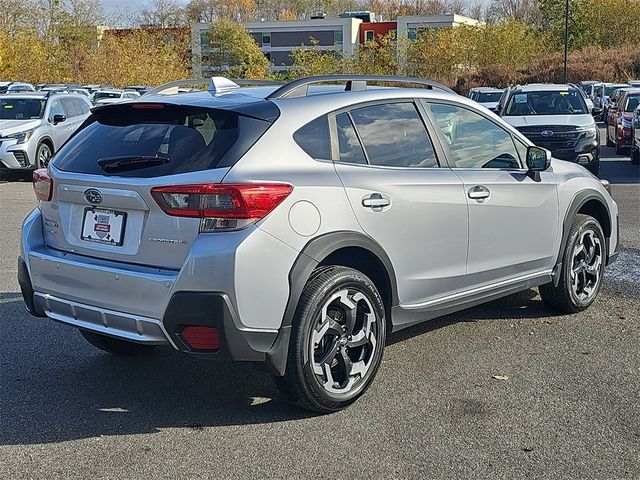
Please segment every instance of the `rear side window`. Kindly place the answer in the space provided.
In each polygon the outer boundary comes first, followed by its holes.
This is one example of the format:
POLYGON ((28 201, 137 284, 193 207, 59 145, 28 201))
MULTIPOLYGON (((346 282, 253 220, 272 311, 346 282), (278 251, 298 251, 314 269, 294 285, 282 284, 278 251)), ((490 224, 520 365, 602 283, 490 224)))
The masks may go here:
POLYGON ((367 162, 361 145, 349 116, 346 112, 336 115, 336 122, 340 160, 341 162, 361 164, 366 164, 367 162))
POLYGON ((331 160, 331 150, 329 128, 328 119, 326 115, 314 120, 302 127, 294 133, 293 137, 297 144, 312 158, 316 159, 331 160))
POLYGON ((438 167, 436 157, 425 127, 414 104, 406 103, 378 104, 352 110, 351 116, 364 147, 369 163, 373 165, 399 167, 438 167))
POLYGON ((135 109, 130 105, 119 105, 97 112, 91 117, 93 121, 69 140, 56 155, 55 166, 61 170, 79 173, 133 177, 152 177, 191 172, 231 166, 247 151, 270 126, 271 122, 247 116, 228 110, 166 105, 153 109, 135 109))

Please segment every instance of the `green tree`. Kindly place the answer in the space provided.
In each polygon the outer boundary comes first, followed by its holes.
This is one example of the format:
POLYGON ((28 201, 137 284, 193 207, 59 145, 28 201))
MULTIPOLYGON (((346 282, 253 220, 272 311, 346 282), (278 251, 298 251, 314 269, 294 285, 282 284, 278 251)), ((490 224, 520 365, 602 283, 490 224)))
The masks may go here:
POLYGON ((269 62, 252 37, 242 24, 225 19, 221 19, 212 24, 208 32, 209 44, 208 52, 203 52, 202 63, 222 72, 226 72, 230 77, 235 78, 262 79, 268 75, 269 62))

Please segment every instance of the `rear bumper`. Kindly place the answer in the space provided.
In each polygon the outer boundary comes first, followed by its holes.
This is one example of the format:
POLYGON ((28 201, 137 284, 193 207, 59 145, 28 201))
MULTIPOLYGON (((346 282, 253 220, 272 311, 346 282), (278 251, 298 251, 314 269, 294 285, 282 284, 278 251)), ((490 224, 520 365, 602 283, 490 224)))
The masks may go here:
POLYGON ((221 275, 229 287, 229 291, 190 290, 195 280, 192 275, 197 267, 193 265, 184 271, 171 271, 121 264, 58 251, 43 245, 41 214, 36 209, 24 222, 22 236, 22 254, 18 260, 19 268, 18 278, 28 311, 38 317, 48 317, 59 322, 79 328, 133 342, 156 345, 167 344, 182 352, 203 356, 261 363, 269 365, 272 355, 271 350, 281 329, 247 327, 241 322, 233 301, 233 276, 221 275), (219 333, 219 348, 213 351, 200 351, 192 349, 180 336, 182 329, 189 325, 216 327, 219 333))

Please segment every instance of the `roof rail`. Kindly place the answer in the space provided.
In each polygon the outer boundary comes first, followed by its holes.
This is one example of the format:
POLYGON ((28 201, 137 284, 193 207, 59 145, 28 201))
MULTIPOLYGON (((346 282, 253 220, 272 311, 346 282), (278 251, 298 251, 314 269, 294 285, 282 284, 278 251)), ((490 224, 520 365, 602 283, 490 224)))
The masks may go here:
POLYGON ((267 80, 228 79, 225 77, 213 77, 209 78, 180 80, 166 83, 152 89, 145 93, 143 96, 158 94, 178 94, 178 87, 182 87, 195 85, 208 84, 208 91, 214 94, 219 94, 228 92, 236 89, 242 86, 267 86, 282 85, 282 82, 267 80))
POLYGON ((305 96, 308 94, 308 87, 312 84, 334 82, 346 82, 345 91, 367 90, 367 82, 380 82, 409 83, 419 85, 430 90, 437 89, 449 93, 455 93, 453 90, 439 83, 429 80, 411 77, 380 75, 338 74, 336 75, 324 75, 305 77, 298 79, 284 85, 269 95, 266 99, 278 99, 305 96))

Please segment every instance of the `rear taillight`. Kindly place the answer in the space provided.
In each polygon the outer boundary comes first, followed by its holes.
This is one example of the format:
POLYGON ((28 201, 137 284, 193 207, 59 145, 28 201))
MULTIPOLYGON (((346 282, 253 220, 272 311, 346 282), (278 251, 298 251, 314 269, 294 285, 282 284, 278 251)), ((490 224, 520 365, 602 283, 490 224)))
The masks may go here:
POLYGON ((50 201, 52 197, 53 189, 53 180, 49 175, 46 169, 38 169, 33 172, 32 180, 33 182, 33 188, 36 196, 39 200, 46 201, 50 201))
POLYGON ((202 185, 189 185, 156 187, 151 190, 152 195, 162 210, 170 216, 201 218, 200 232, 226 231, 241 229, 263 218, 279 205, 292 192, 292 187, 287 184, 204 184, 202 185))

